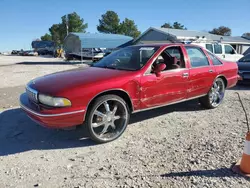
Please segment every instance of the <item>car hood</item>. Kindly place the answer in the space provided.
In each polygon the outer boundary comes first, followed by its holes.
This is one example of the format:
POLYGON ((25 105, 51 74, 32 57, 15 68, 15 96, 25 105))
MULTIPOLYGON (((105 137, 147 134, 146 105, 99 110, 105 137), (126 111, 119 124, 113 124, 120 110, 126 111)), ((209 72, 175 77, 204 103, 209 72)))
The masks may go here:
POLYGON ((84 85, 86 86, 89 84, 93 85, 92 84, 96 83, 100 84, 103 81, 107 81, 107 80, 131 74, 131 71, 128 71, 109 69, 93 67, 83 67, 85 68, 80 68, 64 71, 59 72, 43 76, 36 79, 32 80, 29 84, 30 87, 37 90, 39 92, 50 95, 57 95, 57 94, 75 87, 84 85))
POLYGON ((238 69, 242 71, 250 71, 250 62, 237 62, 238 66, 238 69))

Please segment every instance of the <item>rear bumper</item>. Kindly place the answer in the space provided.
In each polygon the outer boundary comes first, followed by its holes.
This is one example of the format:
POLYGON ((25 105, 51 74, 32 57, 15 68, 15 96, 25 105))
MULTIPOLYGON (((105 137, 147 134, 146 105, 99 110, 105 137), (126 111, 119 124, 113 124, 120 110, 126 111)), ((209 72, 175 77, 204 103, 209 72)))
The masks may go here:
POLYGON ((78 110, 63 112, 59 113, 54 109, 49 110, 49 112, 45 113, 38 106, 29 100, 27 94, 25 93, 20 96, 20 106, 32 120, 41 125, 50 128, 65 128, 74 126, 82 124, 85 112, 85 110, 78 110))

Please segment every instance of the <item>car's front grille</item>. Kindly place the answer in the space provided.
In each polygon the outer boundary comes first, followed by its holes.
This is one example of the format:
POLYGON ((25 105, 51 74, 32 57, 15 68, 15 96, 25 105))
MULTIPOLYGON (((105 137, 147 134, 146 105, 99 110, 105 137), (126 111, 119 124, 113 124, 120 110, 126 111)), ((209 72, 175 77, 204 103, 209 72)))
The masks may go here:
POLYGON ((33 89, 28 86, 26 88, 26 92, 30 100, 35 101, 33 102, 38 102, 38 92, 37 91, 33 89))

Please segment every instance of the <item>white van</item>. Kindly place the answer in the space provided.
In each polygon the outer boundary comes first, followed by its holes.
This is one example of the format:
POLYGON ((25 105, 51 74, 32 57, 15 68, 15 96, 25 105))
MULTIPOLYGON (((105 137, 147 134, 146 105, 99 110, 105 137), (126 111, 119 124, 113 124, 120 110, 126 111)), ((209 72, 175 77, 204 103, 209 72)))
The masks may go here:
POLYGON ((201 46, 205 48, 213 53, 218 56, 218 57, 227 61, 237 62, 238 60, 244 56, 245 55, 239 54, 238 54, 234 48, 229 44, 219 43, 211 43, 203 42, 199 43, 193 42, 193 44, 201 46))

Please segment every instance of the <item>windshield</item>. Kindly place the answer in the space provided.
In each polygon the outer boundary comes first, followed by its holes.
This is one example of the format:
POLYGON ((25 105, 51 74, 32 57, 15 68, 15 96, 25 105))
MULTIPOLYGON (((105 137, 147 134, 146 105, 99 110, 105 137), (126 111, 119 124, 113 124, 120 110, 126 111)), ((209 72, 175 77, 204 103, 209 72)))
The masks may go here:
POLYGON ((130 46, 113 52, 96 63, 95 63, 91 66, 96 67, 98 67, 114 69, 123 70, 128 70, 133 71, 141 69, 153 55, 159 48, 160 47, 150 46, 130 46))
POLYGON ((248 54, 240 59, 239 58, 239 62, 250 62, 250 54, 248 54))

